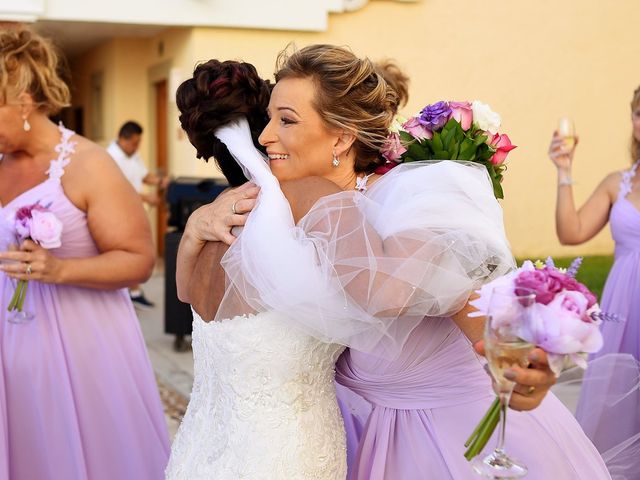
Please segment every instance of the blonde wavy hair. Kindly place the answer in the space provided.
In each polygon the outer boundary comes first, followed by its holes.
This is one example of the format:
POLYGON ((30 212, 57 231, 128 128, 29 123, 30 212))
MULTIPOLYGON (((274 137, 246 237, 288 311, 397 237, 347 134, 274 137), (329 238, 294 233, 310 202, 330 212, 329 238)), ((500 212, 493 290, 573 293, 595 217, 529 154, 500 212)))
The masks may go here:
MULTIPOLYGON (((640 142, 632 133, 631 142, 631 149, 632 163, 634 163, 640 159, 640 142)), ((634 92, 633 97, 631 103, 631 108, 632 114, 640 105, 640 85, 634 92)))
POLYGON ((30 94, 38 110, 48 115, 54 114, 70 104, 70 95, 69 88, 59 75, 60 59, 51 42, 22 25, 4 27, 0 30, 0 99, 4 104, 10 99, 24 93, 30 94))
POLYGON ((306 47, 292 53, 288 52, 289 48, 280 53, 277 63, 276 82, 289 78, 310 78, 316 86, 314 106, 328 128, 346 131, 354 135, 356 139, 354 146, 356 155, 355 172, 371 172, 384 163, 380 151, 388 134, 388 130, 400 104, 407 103, 407 78, 393 62, 389 61, 377 65, 368 59, 359 59, 347 48, 323 44, 319 44, 306 47))

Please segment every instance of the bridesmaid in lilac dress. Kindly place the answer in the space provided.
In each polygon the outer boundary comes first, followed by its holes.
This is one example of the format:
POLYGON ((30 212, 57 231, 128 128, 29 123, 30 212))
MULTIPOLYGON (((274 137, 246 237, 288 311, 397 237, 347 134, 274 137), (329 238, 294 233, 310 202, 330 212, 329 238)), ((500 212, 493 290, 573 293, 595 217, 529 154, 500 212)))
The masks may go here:
POLYGON ((563 148, 562 139, 555 135, 550 146, 550 157, 558 169, 559 187, 556 215, 557 234, 563 244, 580 244, 592 238, 609 222, 615 245, 615 260, 606 282, 601 303, 603 311, 619 315, 617 321, 604 321, 601 327, 604 340, 603 349, 590 357, 589 366, 584 376, 576 416, 582 426, 603 456, 615 478, 638 478, 640 470, 640 235, 640 178, 637 174, 640 158, 640 87, 635 90, 631 104, 632 124, 632 158, 635 162, 629 170, 609 174, 595 190, 590 198, 579 210, 575 208, 571 191, 571 167, 574 151, 563 148))
POLYGON ((168 456, 168 435, 159 395, 138 322, 125 286, 148 278, 154 263, 149 225, 139 199, 105 150, 47 118, 68 103, 68 89, 56 74, 57 58, 48 42, 24 27, 4 28, 0 34, 0 154, 0 302, 0 480, 62 479, 66 480, 161 479, 168 456), (16 233, 8 219, 16 209, 37 202, 49 208, 63 224, 62 245, 49 251, 28 240, 15 249, 16 233), (25 307, 34 317, 17 324, 11 321, 7 307, 18 279, 29 280, 25 307))

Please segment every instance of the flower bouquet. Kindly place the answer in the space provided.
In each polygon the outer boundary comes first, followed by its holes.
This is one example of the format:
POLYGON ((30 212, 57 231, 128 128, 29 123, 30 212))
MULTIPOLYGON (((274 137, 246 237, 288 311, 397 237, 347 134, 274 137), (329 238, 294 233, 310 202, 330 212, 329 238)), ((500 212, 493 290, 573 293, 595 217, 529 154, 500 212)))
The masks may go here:
MULTIPOLYGON (((582 260, 577 257, 566 271, 556 267, 550 257, 545 263, 525 261, 520 268, 483 286, 479 291, 479 297, 469 302, 478 310, 469 316, 480 316, 487 315, 492 292, 497 289, 512 291, 514 297, 531 291, 535 296, 535 301, 530 308, 529 321, 519 327, 518 335, 522 340, 545 350, 548 354, 550 368, 558 376, 566 360, 570 360, 582 368, 586 368, 586 354, 596 352, 602 347, 603 341, 599 326, 603 319, 613 319, 616 315, 609 315, 601 312, 594 294, 584 285, 576 280, 575 276, 582 260)), ((497 398, 487 412, 465 444, 468 448, 464 456, 470 461, 482 451, 498 423, 500 412, 499 398, 497 398)), ((510 320, 509 309, 513 302, 505 301, 504 308, 501 303, 492 313, 499 329, 502 321, 506 327, 510 320)))
MULTIPOLYGON (((44 206, 36 202, 35 204, 24 206, 13 212, 10 216, 9 221, 15 231, 16 238, 19 245, 25 240, 29 239, 44 248, 49 249, 61 247, 62 223, 53 213, 49 211, 48 206, 44 206)), ((8 311, 20 316, 23 320, 32 315, 24 311, 24 305, 28 284, 28 280, 19 280, 17 284, 16 289, 8 305, 8 311)), ((28 263, 26 273, 29 274, 31 266, 28 263)))
POLYGON ((398 116, 394 121, 381 153, 387 161, 376 173, 385 173, 400 163, 431 159, 450 160, 463 160, 479 163, 485 166, 491 178, 496 198, 504 198, 501 184, 503 172, 506 168, 504 162, 509 152, 515 148, 507 135, 498 133, 501 120, 499 115, 491 110, 489 106, 479 101, 469 102, 452 102, 442 101, 426 106, 419 114, 407 120, 398 116))

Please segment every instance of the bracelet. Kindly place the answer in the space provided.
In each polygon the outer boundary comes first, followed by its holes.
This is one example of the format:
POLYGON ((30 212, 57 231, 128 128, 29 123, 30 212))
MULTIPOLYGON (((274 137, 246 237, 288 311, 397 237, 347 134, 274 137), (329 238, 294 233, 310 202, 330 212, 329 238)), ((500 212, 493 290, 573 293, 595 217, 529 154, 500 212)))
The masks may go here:
POLYGON ((558 181, 558 187, 565 186, 571 186, 575 183, 571 177, 566 177, 558 181))

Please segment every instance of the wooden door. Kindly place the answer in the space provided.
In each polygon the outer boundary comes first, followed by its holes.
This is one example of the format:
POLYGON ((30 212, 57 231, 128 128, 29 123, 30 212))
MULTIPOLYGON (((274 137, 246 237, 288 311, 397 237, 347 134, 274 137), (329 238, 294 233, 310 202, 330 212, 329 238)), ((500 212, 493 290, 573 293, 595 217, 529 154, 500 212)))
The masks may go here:
MULTIPOLYGON (((164 175, 168 175, 167 116, 167 80, 163 80, 154 84, 155 96, 155 110, 156 124, 155 133, 156 169, 158 174, 164 175)), ((156 209, 157 231, 156 245, 159 258, 162 258, 164 254, 164 238, 167 228, 168 213, 165 198, 165 192, 160 192, 163 199, 156 209)))

